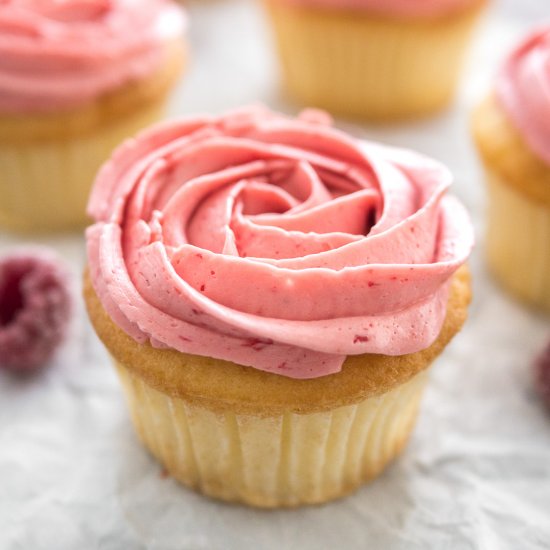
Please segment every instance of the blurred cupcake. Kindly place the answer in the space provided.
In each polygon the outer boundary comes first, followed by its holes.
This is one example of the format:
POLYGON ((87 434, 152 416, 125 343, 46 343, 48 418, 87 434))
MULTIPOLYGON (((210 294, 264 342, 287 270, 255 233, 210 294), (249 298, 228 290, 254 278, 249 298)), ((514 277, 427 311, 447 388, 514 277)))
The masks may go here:
POLYGON ((474 111, 473 126, 474 136, 486 171, 488 191, 488 230, 486 244, 489 264, 495 274, 505 287, 522 299, 550 311, 550 25, 531 33, 509 56, 497 78, 494 92, 474 111))
POLYGON ((84 225, 86 200, 97 169, 124 138, 161 117, 167 95, 180 75, 185 55, 182 37, 186 20, 180 7, 167 0, 2 0, 0 4, 0 225, 11 230, 55 230, 84 225))
POLYGON ((300 101, 344 114, 382 121, 430 114, 446 106, 453 97, 470 34, 486 0, 264 0, 274 28, 285 84, 289 93, 300 101))
POLYGON ((429 366, 463 325, 470 296, 469 276, 464 265, 472 246, 472 227, 462 205, 447 195, 451 174, 439 164, 412 153, 357 141, 331 128, 325 115, 307 113, 296 121, 257 107, 214 117, 196 117, 153 128, 119 149, 98 175, 88 208, 96 223, 87 232, 89 269, 84 291, 91 322, 117 364, 139 437, 177 480, 212 497, 266 507, 321 503, 348 493, 379 473, 404 447, 414 423, 429 366))

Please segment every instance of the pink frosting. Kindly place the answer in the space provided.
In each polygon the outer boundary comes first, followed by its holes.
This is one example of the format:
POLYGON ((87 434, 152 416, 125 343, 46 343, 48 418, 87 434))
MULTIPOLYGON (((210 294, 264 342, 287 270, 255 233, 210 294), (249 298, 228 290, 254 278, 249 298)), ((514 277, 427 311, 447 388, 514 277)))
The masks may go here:
POLYGON ((182 35, 185 22, 184 12, 169 0, 0 0, 0 112, 30 112, 55 110, 73 107, 91 100, 104 93, 132 81, 144 78, 154 72, 162 62, 167 42, 182 35))
POLYGON ((329 9, 363 11, 372 12, 380 14, 394 16, 417 17, 431 17, 445 15, 459 11, 475 4, 478 0, 279 0, 292 5, 329 9))
POLYGON ((122 145, 99 173, 89 204, 89 214, 97 221, 87 232, 89 266, 94 287, 110 318, 138 342, 226 360, 295 378, 314 378, 339 371, 347 355, 370 353, 397 355, 423 350, 437 338, 445 318, 450 278, 469 255, 474 237, 467 213, 458 201, 445 194, 453 178, 442 165, 413 153, 355 140, 330 127, 328 115, 309 110, 292 120, 260 106, 243 109, 218 117, 204 116, 163 124, 122 145))
POLYGON ((497 80, 496 87, 497 96, 507 113, 534 153, 550 165, 550 24, 543 28, 539 29, 527 36, 511 54, 504 65, 497 80))

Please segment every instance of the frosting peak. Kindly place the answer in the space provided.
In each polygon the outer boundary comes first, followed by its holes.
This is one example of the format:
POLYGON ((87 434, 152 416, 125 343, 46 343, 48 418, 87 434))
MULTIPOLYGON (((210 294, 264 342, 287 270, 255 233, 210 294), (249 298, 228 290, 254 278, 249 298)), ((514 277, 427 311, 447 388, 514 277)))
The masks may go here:
POLYGON ((36 112, 67 109, 84 103, 134 80, 142 79, 153 73, 163 61, 167 42, 178 38, 183 32, 185 21, 183 11, 170 0, 0 0, 0 112, 36 112))
POLYGON ((113 320, 138 341, 190 353, 218 358, 296 378, 312 378, 339 371, 347 355, 369 353, 400 355, 425 349, 437 338, 446 313, 449 279, 470 254, 474 236, 464 207, 446 194, 452 175, 439 164, 411 152, 393 149, 355 140, 332 128, 328 116, 308 110, 300 119, 290 119, 259 106, 235 111, 219 117, 202 116, 164 124, 148 131, 120 147, 98 175, 89 204, 89 212, 96 222, 87 232, 90 273, 97 295, 113 320))
POLYGON ((536 155, 550 165, 550 24, 529 34, 515 49, 509 56, 500 72, 496 85, 497 97, 516 127, 523 136, 531 149, 536 155))

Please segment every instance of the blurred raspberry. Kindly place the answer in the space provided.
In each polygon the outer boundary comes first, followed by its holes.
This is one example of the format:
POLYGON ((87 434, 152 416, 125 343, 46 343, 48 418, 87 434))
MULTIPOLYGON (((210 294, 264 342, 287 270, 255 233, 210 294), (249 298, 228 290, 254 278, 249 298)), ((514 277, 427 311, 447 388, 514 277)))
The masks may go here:
POLYGON ((64 338, 70 316, 71 304, 67 272, 60 262, 48 250, 40 248, 16 251, 0 259, 0 366, 16 371, 26 371, 35 369, 45 364, 51 357, 64 338))
POLYGON ((538 393, 541 397, 545 404, 550 409, 550 341, 535 362, 536 385, 538 393))

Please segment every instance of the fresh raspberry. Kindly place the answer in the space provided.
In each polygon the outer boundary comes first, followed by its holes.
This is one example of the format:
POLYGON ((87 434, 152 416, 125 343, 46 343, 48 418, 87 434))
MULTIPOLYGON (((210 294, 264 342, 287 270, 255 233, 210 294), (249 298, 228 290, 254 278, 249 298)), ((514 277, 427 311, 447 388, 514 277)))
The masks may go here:
POLYGON ((42 248, 17 251, 0 259, 0 366, 16 371, 26 371, 35 369, 47 363, 64 338, 70 317, 71 299, 68 284, 68 274, 57 258, 47 250, 42 248))
POLYGON ((550 341, 535 362, 535 368, 536 384, 538 393, 550 411, 550 341))

